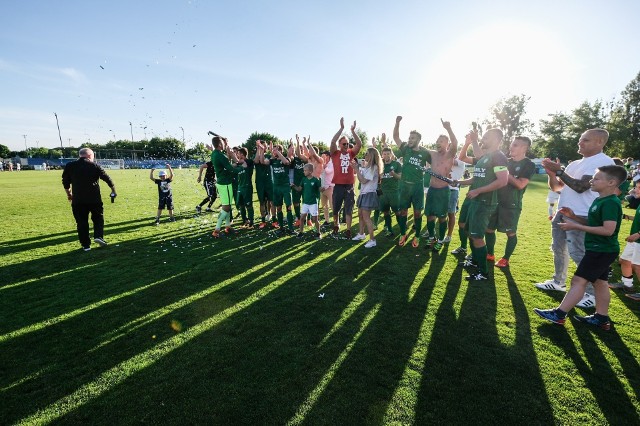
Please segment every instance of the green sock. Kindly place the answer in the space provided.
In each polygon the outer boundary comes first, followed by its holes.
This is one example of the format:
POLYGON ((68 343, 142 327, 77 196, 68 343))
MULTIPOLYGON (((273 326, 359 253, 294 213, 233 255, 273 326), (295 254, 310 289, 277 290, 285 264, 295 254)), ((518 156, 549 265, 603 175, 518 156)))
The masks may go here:
POLYGON ((296 218, 299 220, 301 216, 300 215, 301 208, 300 205, 294 205, 294 209, 296 218))
POLYGON ((376 209, 375 211, 374 209, 373 221, 374 225, 378 223, 379 218, 380 214, 380 210, 376 209))
POLYGON ((244 223, 245 223, 247 219, 246 214, 246 210, 245 206, 241 206, 240 209, 241 216, 243 224, 244 223))
POLYGON ((217 220, 216 230, 220 230, 220 229, 225 218, 228 213, 226 211, 222 210, 221 210, 218 216, 218 222, 217 220))
POLYGON ((435 220, 427 220, 427 230, 430 238, 431 237, 435 237, 435 220))
POLYGON ((459 227, 458 234, 459 232, 460 246, 461 247, 465 249, 467 248, 468 240, 467 234, 465 229, 461 227, 459 227))
POLYGON ((484 246, 475 249, 477 258, 477 264, 480 271, 486 276, 488 273, 488 265, 486 257, 487 255, 487 248, 485 244, 484 246))
POLYGON ((293 230, 293 222, 294 224, 293 216, 291 210, 287 210, 287 220, 288 228, 291 230, 293 230))
POLYGON ((513 253, 517 244, 517 235, 512 235, 514 236, 508 236, 506 244, 504 258, 508 260, 513 253))
POLYGON ((278 223, 282 228, 284 225, 284 217, 282 211, 278 211, 277 214, 277 219, 278 223))
POLYGON ((398 220, 400 229, 400 233, 403 235, 405 235, 407 230, 407 216, 398 216, 398 220))
POLYGON ((231 212, 227 213, 226 218, 225 216, 226 227, 230 227, 232 218, 232 214, 230 213, 231 212))
POLYGON ((253 224, 254 218, 254 210, 253 205, 249 205, 246 209, 247 209, 248 218, 251 224, 253 224))
POLYGON ((391 215, 385 215, 384 218, 385 226, 387 230, 392 231, 392 224, 391 215))
POLYGON ((442 222, 439 222, 438 229, 438 237, 439 241, 443 241, 446 235, 446 233, 448 229, 448 224, 446 220, 442 222))
POLYGON ((496 241, 496 233, 494 232, 486 232, 485 235, 487 253, 492 254, 494 254, 495 245, 496 241))
POLYGON ((422 224, 422 216, 421 214, 418 218, 414 217, 414 223, 415 235, 416 237, 420 237, 420 235, 422 224))

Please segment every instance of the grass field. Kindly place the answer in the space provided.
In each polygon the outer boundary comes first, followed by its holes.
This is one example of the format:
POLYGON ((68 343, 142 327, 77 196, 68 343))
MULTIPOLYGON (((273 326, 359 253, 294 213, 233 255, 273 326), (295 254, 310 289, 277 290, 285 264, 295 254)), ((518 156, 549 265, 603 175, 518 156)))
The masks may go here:
MULTIPOLYGON (((349 241, 295 239, 257 230, 215 240, 210 237, 214 215, 193 216, 194 206, 205 196, 193 170, 177 170, 173 186, 178 222, 152 226, 158 193, 145 170, 110 171, 120 193, 114 205, 108 202, 108 189, 104 186, 107 247, 81 252, 70 207, 61 185, 61 171, 0 173, 0 424, 76 423, 91 424, 490 424, 640 424, 640 304, 614 292, 610 312, 615 325, 609 333, 570 321, 563 328, 544 322, 531 312, 534 307, 555 307, 563 294, 538 291, 533 284, 551 277, 550 227, 546 211, 546 181, 538 176, 526 192, 517 248, 508 271, 496 270, 489 282, 468 284, 450 249, 457 247, 457 232, 449 248, 436 255, 422 248, 401 247, 381 234, 374 250, 349 241)), ((498 234, 497 255, 503 254, 505 237, 498 234)), ((624 222, 620 241, 628 234, 631 222, 624 222)))

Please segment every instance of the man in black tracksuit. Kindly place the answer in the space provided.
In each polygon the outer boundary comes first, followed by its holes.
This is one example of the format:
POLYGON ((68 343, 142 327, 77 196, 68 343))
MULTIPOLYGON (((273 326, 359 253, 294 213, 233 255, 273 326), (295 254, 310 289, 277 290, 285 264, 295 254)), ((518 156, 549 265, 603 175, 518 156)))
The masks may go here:
POLYGON ((72 207, 72 211, 77 225, 78 237, 84 251, 90 251, 90 243, 88 218, 90 212, 93 224, 94 234, 94 241, 101 246, 108 245, 104 239, 104 228, 103 205, 100 193, 99 179, 105 181, 111 189, 113 198, 117 195, 113 181, 102 168, 94 162, 94 152, 88 148, 82 148, 79 152, 79 159, 66 164, 62 176, 62 182, 72 207))

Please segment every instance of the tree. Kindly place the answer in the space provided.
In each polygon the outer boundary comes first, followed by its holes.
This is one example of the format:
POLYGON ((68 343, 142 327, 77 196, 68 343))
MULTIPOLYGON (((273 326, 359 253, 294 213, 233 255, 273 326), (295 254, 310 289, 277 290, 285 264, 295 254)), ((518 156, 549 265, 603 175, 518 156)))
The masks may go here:
POLYGON ((531 134, 533 130, 533 125, 530 120, 525 118, 526 106, 530 98, 523 94, 499 99, 490 109, 491 117, 482 121, 486 128, 498 128, 502 130, 504 135, 502 150, 506 153, 514 136, 531 134))
POLYGON ((209 157, 209 152, 206 148, 204 143, 198 141, 194 147, 187 150, 187 157, 190 159, 194 159, 204 161, 208 161, 209 157))
POLYGON ((583 132, 589 129, 596 128, 604 128, 606 124, 606 117, 602 102, 599 99, 592 104, 586 101, 581 104, 569 114, 561 112, 553 114, 549 114, 549 120, 541 120, 539 126, 540 137, 536 139, 535 148, 538 155, 551 158, 559 158, 561 162, 579 159, 580 155, 577 151, 577 144, 580 137, 583 132))
POLYGON ((0 144, 0 158, 8 158, 11 151, 6 145, 0 144))
POLYGON ((275 144, 279 143, 285 145, 284 141, 279 140, 276 136, 270 134, 265 132, 256 132, 254 131, 249 137, 242 145, 243 147, 247 148, 249 154, 249 158, 255 157, 256 149, 256 141, 260 140, 267 143, 272 142, 275 144))

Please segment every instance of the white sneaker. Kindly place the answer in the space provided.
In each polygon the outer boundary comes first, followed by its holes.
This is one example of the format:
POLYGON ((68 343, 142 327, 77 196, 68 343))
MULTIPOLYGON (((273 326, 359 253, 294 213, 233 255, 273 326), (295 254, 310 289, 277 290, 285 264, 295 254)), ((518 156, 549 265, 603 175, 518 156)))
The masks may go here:
POLYGON ((580 302, 576 304, 577 307, 584 308, 590 308, 595 307, 595 296, 591 294, 587 293, 586 292, 580 302))
POLYGON ((366 248, 371 248, 376 246, 377 245, 376 240, 370 240, 363 246, 366 248))
POLYGON ((542 290, 549 291, 553 291, 551 290, 566 292, 566 286, 561 284, 553 279, 551 279, 544 282, 535 284, 536 287, 542 290))
POLYGON ((102 247, 104 247, 108 245, 108 243, 102 238, 94 238, 94 242, 98 244, 102 247))
POLYGON ((267 214, 265 217, 265 221, 269 222, 271 219, 271 214, 267 214))
POLYGON ((447 236, 443 239, 443 243, 447 243, 451 242, 451 238, 452 240, 451 236, 447 236))
POLYGON ((352 238, 352 241, 360 241, 365 239, 366 238, 365 234, 355 234, 357 235, 352 238))

